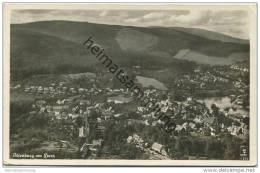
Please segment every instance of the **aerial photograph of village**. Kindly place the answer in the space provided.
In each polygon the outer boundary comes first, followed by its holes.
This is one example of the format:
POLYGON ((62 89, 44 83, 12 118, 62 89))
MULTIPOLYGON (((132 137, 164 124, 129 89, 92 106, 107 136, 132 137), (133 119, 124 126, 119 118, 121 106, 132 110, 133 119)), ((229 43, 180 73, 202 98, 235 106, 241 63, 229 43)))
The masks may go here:
POLYGON ((249 160, 249 122, 250 48, 247 11, 239 10, 220 10, 187 8, 171 10, 135 10, 71 9, 12 9, 10 31, 10 158, 17 159, 86 159, 153 160, 249 160))

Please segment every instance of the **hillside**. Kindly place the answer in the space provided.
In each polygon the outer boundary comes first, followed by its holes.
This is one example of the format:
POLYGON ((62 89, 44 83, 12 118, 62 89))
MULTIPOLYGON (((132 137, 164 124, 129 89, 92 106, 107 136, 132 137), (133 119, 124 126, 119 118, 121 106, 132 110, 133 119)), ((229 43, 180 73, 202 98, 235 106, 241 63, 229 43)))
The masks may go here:
MULTIPOLYGON (((11 75, 12 79, 20 79, 35 74, 60 73, 68 73, 92 71, 97 67, 93 64, 99 63, 93 57, 81 44, 91 36, 93 40, 104 48, 106 54, 110 56, 113 61, 126 68, 130 68, 134 65, 140 65, 146 69, 155 68, 159 69, 167 68, 181 70, 186 70, 178 68, 178 62, 175 57, 181 51, 187 49, 192 53, 189 54, 197 56, 201 58, 176 58, 178 59, 191 60, 200 63, 204 61, 213 64, 223 64, 234 61, 236 57, 232 56, 232 61, 227 60, 231 55, 248 54, 249 50, 249 44, 244 44, 244 42, 226 42, 227 38, 223 35, 216 40, 211 39, 204 35, 181 31, 174 28, 149 28, 112 25, 96 24, 84 22, 55 21, 46 21, 23 24, 11 24, 11 75)), ((239 56, 245 58, 249 57, 239 56)))
POLYGON ((197 28, 192 28, 176 27, 172 28, 176 30, 177 30, 191 34, 206 38, 213 40, 218 40, 224 42, 236 43, 243 44, 249 44, 249 40, 239 39, 226 35, 218 33, 211 31, 206 30, 197 28))

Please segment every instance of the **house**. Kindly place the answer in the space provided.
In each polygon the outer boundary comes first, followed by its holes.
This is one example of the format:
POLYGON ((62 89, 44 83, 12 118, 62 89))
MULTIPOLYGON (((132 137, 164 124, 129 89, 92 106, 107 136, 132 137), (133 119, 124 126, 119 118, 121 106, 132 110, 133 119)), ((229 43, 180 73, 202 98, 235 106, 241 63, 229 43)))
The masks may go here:
POLYGON ((53 86, 49 86, 49 88, 48 86, 49 90, 55 90, 53 86))
POLYGON ((48 106, 47 104, 46 109, 49 114, 52 110, 52 107, 49 105, 48 106))
POLYGON ((118 114, 116 114, 113 116, 117 118, 124 114, 120 113, 118 114))
POLYGON ((146 126, 150 125, 149 121, 147 120, 145 120, 145 125, 148 125, 146 126))
POLYGON ((60 147, 63 148, 69 148, 70 147, 70 143, 68 141, 60 140, 59 139, 60 145, 60 147))
POLYGON ((198 68, 196 69, 194 69, 194 73, 199 73, 200 71, 200 69, 198 68))
POLYGON ((43 87, 41 86, 39 86, 37 92, 40 94, 44 93, 43 92, 43 87))
POLYGON ((127 122, 128 125, 139 124, 144 124, 145 125, 146 124, 145 121, 136 119, 128 119, 127 122))
POLYGON ((243 71, 245 72, 249 72, 249 69, 248 68, 244 68, 243 71))
POLYGON ((195 129, 196 126, 197 125, 191 122, 189 124, 190 128, 195 129))
POLYGON ((58 90, 58 94, 60 95, 65 94, 65 92, 61 90, 58 90))
POLYGON ((108 102, 114 102, 116 104, 128 103, 132 101, 133 99, 129 97, 130 98, 126 97, 125 97, 121 95, 118 96, 114 97, 112 97, 108 98, 107 101, 108 102))
POLYGON ((35 93, 37 88, 35 86, 31 86, 30 88, 30 92, 33 93, 35 93))
POLYGON ((140 107, 138 106, 137 108, 139 112, 143 112, 147 109, 144 107, 140 107))
POLYGON ((103 115, 105 120, 111 119, 112 117, 112 112, 104 111, 103 110, 102 115, 103 115))
POLYGON ((93 140, 92 142, 93 146, 101 146, 103 142, 103 140, 101 139, 96 139, 98 140, 93 140))
POLYGON ((83 126, 79 128, 79 137, 86 137, 86 135, 84 127, 83 126))
POLYGON ((62 105, 62 102, 59 98, 56 103, 60 105, 61 103, 62 105))
POLYGON ((243 100, 242 99, 238 99, 234 102, 238 105, 243 105, 243 100))
POLYGON ((216 136, 214 132, 210 132, 211 136, 216 136))
POLYGON ((19 84, 17 85, 11 88, 16 89, 22 88, 21 87, 21 85, 19 84))
POLYGON ((54 112, 54 116, 55 115, 57 119, 61 119, 60 112, 54 112))
POLYGON ((114 89, 113 92, 120 92, 120 89, 114 89))
POLYGON ((175 131, 179 132, 178 133, 182 131, 183 129, 184 131, 184 129, 183 125, 177 125, 175 129, 175 131))
POLYGON ((163 106, 165 107, 161 107, 161 112, 166 113, 169 107, 167 106, 163 106))
POLYGON ((36 106, 41 106, 47 103, 46 102, 45 100, 36 100, 35 103, 36 106))
POLYGON ((62 91, 66 92, 68 88, 69 87, 64 87, 66 86, 62 87, 62 91))
POLYGON ((68 118, 69 117, 73 119, 77 118, 79 115, 80 114, 70 114, 72 113, 68 114, 68 118))
POLYGON ((100 124, 96 126, 98 127, 96 128, 100 133, 104 133, 105 129, 106 129, 104 125, 100 124))
POLYGON ((81 109, 79 109, 79 114, 83 114, 84 111, 81 109))
POLYGON ((66 82, 59 82, 59 86, 63 86, 66 82))
POLYGON ((82 93, 86 90, 83 88, 79 88, 78 91, 80 93, 82 93))
POLYGON ((195 156, 190 156, 189 155, 188 160, 196 160, 198 158, 195 156))
POLYGON ((32 115, 36 114, 36 111, 30 111, 29 114, 32 115))
POLYGON ((45 107, 41 107, 39 112, 45 112, 46 108, 45 107))
POLYGON ((198 118, 197 117, 192 120, 196 123, 202 123, 202 121, 198 118))
POLYGON ((56 112, 61 112, 59 111, 63 110, 63 106, 53 106, 53 111, 56 112))
POLYGON ((74 94, 78 93, 77 92, 75 88, 71 88, 69 89, 70 93, 74 94))
POLYGON ((207 125, 212 125, 215 119, 214 117, 206 117, 201 120, 207 125))
POLYGON ((68 116, 67 112, 61 112, 61 118, 63 119, 67 119, 68 117, 68 116))
POLYGON ((132 135, 131 137, 130 135, 127 139, 127 143, 131 143, 133 139, 132 135))
POLYGON ((238 135, 241 128, 242 127, 240 127, 233 125, 227 128, 227 129, 230 133, 231 135, 236 136, 238 135))
POLYGON ((158 153, 163 155, 166 156, 167 154, 164 148, 164 146, 158 143, 153 143, 152 148, 151 149, 158 153))
POLYGON ((43 93, 46 94, 48 94, 50 90, 49 89, 48 87, 44 87, 43 89, 43 93))
POLYGON ((129 136, 127 139, 127 143, 131 143, 136 145, 137 147, 142 148, 143 148, 144 142, 142 138, 136 134, 132 135, 134 136, 129 136))
POLYGON ((147 114, 141 116, 144 118, 148 118, 153 116, 151 112, 150 114, 147 114))
POLYGON ((24 92, 29 92, 30 91, 30 87, 25 87, 24 92))
POLYGON ((158 123, 158 121, 153 121, 152 124, 152 126, 156 126, 158 123))

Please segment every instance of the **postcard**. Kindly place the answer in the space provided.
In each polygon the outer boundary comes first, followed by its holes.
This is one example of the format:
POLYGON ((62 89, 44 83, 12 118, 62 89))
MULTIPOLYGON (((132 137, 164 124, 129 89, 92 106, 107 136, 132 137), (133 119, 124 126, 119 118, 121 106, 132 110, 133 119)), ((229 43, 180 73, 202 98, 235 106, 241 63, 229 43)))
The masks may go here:
POLYGON ((70 165, 93 166, 255 166, 257 162, 257 32, 257 7, 255 3, 189 3, 29 3, 4 3, 3 52, 3 165, 70 165))

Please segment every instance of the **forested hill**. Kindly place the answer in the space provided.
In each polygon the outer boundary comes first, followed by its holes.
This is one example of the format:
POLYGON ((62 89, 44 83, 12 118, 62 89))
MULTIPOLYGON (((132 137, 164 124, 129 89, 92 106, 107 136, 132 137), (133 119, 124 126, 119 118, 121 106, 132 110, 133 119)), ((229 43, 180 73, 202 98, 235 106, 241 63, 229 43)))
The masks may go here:
POLYGON ((93 40, 104 48, 106 53, 116 62, 123 66, 130 66, 134 65, 149 66, 167 67, 172 66, 172 68, 176 67, 176 59, 194 61, 198 63, 211 64, 230 64, 237 60, 247 60, 249 57, 249 44, 246 40, 231 39, 227 36, 216 33, 217 39, 209 36, 211 32, 203 33, 204 30, 196 31, 192 29, 169 28, 157 27, 139 27, 112 25, 97 24, 85 22, 57 21, 44 21, 22 24, 11 24, 11 78, 21 78, 35 74, 40 74, 66 72, 87 71, 92 68, 94 64, 98 63, 88 51, 84 50, 82 43, 91 36, 93 40))

